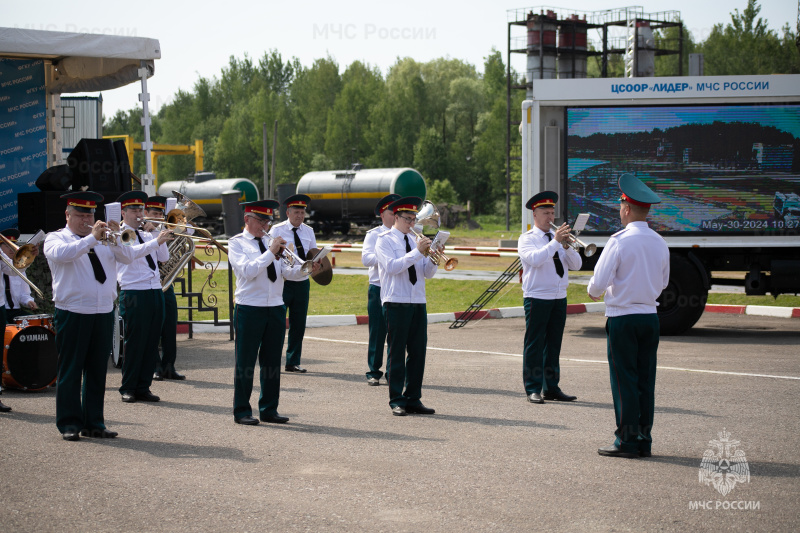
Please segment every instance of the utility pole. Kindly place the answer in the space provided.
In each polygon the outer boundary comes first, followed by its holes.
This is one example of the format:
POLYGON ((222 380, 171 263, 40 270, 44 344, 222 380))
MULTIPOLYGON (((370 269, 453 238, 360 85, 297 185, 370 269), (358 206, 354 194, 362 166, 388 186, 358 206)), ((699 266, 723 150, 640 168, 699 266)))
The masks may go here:
POLYGON ((274 198, 275 188, 276 161, 276 155, 277 133, 278 122, 276 118, 274 125, 273 139, 272 154, 272 163, 270 185, 270 193, 269 198, 274 198))
POLYGON ((272 187, 269 184, 268 150, 267 149, 268 144, 266 123, 262 123, 262 137, 263 159, 263 180, 264 198, 271 198, 270 192, 272 187))

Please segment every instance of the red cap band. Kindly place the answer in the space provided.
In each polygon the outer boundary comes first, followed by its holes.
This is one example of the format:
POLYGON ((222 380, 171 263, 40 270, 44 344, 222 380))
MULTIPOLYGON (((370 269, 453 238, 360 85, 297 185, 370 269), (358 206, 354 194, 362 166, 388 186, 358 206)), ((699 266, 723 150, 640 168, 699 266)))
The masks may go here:
POLYGON ((648 207, 652 204, 636 201, 631 198, 624 193, 622 193, 620 200, 627 202, 634 205, 645 207, 648 207))
POLYGON ((273 209, 265 207, 260 207, 248 206, 244 208, 246 213, 250 212, 267 216, 273 216, 273 209))
POLYGON ((396 206, 393 208, 393 212, 397 213, 399 211, 407 211, 416 213, 418 212, 418 208, 416 205, 412 204, 403 204, 405 205, 400 205, 396 206))
POLYGON ((70 206, 86 208, 96 208, 96 202, 91 200, 70 199, 67 203, 70 206))

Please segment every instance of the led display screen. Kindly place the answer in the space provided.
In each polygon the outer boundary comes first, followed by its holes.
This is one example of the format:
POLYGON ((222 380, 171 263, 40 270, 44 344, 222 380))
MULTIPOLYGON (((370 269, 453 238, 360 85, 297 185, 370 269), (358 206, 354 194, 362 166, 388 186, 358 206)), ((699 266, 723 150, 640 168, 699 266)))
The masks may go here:
POLYGON ((662 203, 652 207, 648 220, 652 228, 664 234, 698 233, 711 234, 777 234, 800 226, 800 105, 756 105, 740 106, 583 107, 566 109, 567 207, 569 222, 580 213, 590 213, 585 232, 610 233, 620 230, 618 177, 624 173, 633 173, 661 197, 662 203))

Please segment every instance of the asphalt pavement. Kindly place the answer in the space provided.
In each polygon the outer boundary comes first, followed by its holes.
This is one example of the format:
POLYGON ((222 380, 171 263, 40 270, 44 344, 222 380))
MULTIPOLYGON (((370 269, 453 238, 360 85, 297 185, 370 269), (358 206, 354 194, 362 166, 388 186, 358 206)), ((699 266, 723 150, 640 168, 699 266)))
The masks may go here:
MULTIPOLYGON (((179 335, 178 368, 189 380, 154 382, 152 389, 162 402, 125 404, 119 400, 120 371, 109 366, 105 410, 108 428, 121 433, 117 439, 64 442, 55 427, 55 389, 37 393, 5 391, 1 399, 15 410, 0 415, 1 526, 3 531, 427 531, 797 531, 800 469, 798 404, 800 383, 800 324, 797 320, 707 313, 686 336, 661 338, 652 459, 601 458, 595 450, 613 442, 614 419, 605 351, 604 316, 589 313, 568 316, 561 361, 561 387, 578 401, 538 405, 527 403, 520 378, 524 319, 485 320, 454 331, 441 323, 428 327, 428 354, 422 402, 438 411, 431 416, 392 417, 388 403, 388 387, 365 385, 367 326, 321 328, 307 331, 303 360, 308 374, 282 374, 280 413, 291 418, 289 425, 236 426, 231 415, 234 343, 217 334, 179 335), (748 478, 729 483, 726 492, 700 482, 702 459, 714 440, 728 442, 729 464, 747 464, 748 478)), ((727 479, 716 462, 717 479, 727 479)), ((251 402, 256 407, 258 385, 251 402)))

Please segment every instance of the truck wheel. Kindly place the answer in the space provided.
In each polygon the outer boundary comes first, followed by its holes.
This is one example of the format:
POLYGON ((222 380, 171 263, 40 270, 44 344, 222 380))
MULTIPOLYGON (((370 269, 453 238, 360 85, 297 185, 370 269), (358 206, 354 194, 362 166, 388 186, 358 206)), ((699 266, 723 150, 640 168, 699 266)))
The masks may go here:
POLYGON ((703 283, 701 275, 696 266, 686 258, 675 254, 671 254, 670 261, 670 277, 668 285, 658 299, 659 305, 657 309, 660 325, 660 334, 665 336, 678 335, 682 334, 693 326, 698 321, 704 310, 707 300, 708 292, 703 283))

